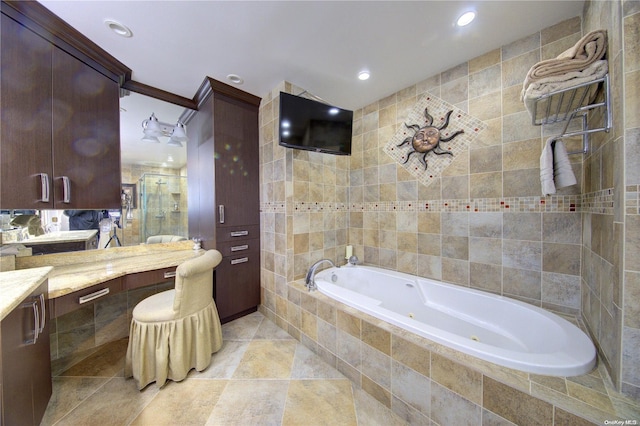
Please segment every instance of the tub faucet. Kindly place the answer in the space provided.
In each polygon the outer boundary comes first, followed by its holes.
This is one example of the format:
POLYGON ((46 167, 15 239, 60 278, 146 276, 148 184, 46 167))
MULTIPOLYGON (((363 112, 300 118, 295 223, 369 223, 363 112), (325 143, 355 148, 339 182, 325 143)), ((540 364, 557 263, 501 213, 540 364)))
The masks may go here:
POLYGON ((354 266, 360 263, 358 257, 354 255, 352 255, 348 260, 348 265, 350 266, 354 266))
POLYGON ((338 268, 331 260, 327 259, 321 259, 313 264, 308 271, 305 280, 305 286, 311 291, 318 289, 315 283, 315 276, 316 270, 322 263, 327 262, 331 264, 331 266, 338 268))

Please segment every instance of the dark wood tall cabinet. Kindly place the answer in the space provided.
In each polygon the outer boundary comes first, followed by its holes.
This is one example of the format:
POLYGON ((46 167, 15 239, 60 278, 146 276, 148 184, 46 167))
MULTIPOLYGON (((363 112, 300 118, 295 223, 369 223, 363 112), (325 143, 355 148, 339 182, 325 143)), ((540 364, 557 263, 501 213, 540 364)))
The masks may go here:
POLYGON ((2 123, 0 127, 0 209, 89 209, 120 208, 119 84, 112 80, 6 15, 1 15, 1 54, 0 111, 2 123))
POLYGON ((259 171, 258 111, 260 98, 215 80, 207 78, 198 92, 198 112, 193 115, 187 125, 189 139, 188 152, 189 235, 193 237, 201 238, 204 248, 217 248, 223 255, 223 260, 215 270, 214 297, 221 320, 226 322, 256 310, 260 302, 259 171))

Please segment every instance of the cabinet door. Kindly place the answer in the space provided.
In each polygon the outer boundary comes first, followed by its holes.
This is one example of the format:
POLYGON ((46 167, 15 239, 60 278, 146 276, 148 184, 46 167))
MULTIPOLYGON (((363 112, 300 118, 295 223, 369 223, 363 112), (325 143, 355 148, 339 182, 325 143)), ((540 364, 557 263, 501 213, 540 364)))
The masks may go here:
POLYGON ((48 42, 5 15, 1 15, 1 19, 0 100, 0 209, 44 209, 53 207, 53 198, 51 193, 48 202, 43 201, 43 190, 41 174, 47 174, 49 186, 52 178, 51 149, 51 63, 52 47, 48 42))
POLYGON ((260 287, 259 283, 260 269, 260 263, 258 251, 231 257, 225 257, 215 270, 215 284, 214 297, 221 322, 229 321, 256 310, 260 302, 260 287))
POLYGON ((259 155, 257 107, 216 93, 214 97, 215 188, 215 192, 217 208, 216 214, 218 227, 229 227, 259 223, 259 155), (224 218, 220 217, 220 206, 224 206, 224 218))
POLYGON ((55 208, 62 209, 80 208, 85 209, 119 209, 121 204, 120 144, 119 125, 119 89, 116 83, 58 48, 53 49, 53 181, 55 208))
POLYGON ((27 298, 1 321, 2 354, 3 412, 3 425, 36 425, 40 423, 45 411, 52 392, 48 314, 45 309, 46 299, 40 298, 41 293, 46 296, 47 290, 47 280, 32 295, 27 298), (35 327, 38 327, 39 332, 35 343, 29 342, 35 338, 35 327), (34 310, 38 311, 38 323, 34 310))

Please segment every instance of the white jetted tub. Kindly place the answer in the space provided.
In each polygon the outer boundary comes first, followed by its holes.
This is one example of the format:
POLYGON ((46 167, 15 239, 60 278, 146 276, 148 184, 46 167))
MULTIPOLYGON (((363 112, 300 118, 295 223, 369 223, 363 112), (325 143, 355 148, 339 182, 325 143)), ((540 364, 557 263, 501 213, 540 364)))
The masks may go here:
POLYGON ((345 266, 338 268, 330 268, 316 274, 315 281, 320 292, 347 305, 433 341, 495 364, 531 373, 556 376, 573 376, 587 373, 594 368, 596 361, 595 347, 587 335, 574 325, 553 313, 516 300, 476 290, 397 272, 369 266, 345 266))

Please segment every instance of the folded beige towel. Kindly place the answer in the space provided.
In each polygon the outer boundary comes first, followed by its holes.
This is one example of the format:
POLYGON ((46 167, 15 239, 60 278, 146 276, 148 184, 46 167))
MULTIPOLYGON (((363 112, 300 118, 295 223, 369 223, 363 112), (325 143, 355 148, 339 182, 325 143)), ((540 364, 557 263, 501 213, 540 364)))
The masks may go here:
POLYGON ((523 92, 533 82, 548 77, 561 75, 570 72, 583 70, 590 66, 593 62, 603 59, 607 50, 607 34, 606 30, 597 30, 589 33, 583 37, 571 48, 560 54, 557 58, 545 60, 537 63, 530 69, 523 83, 523 92))
POLYGON ((540 176, 543 196, 555 194, 557 188, 561 188, 577 184, 577 180, 574 173, 565 147, 562 141, 552 137, 547 140, 540 158, 540 176))
POLYGON ((581 71, 573 71, 557 76, 551 76, 533 82, 524 90, 522 95, 525 106, 536 123, 541 123, 543 119, 547 117, 547 109, 552 117, 557 112, 563 113, 592 103, 597 93, 598 89, 597 85, 588 86, 580 90, 573 96, 569 94, 565 96, 553 96, 543 101, 539 102, 535 109, 535 117, 534 114, 534 105, 538 98, 545 95, 602 78, 608 73, 608 60, 600 60, 593 63, 585 69, 581 71), (588 91, 585 95, 584 91, 588 91))

